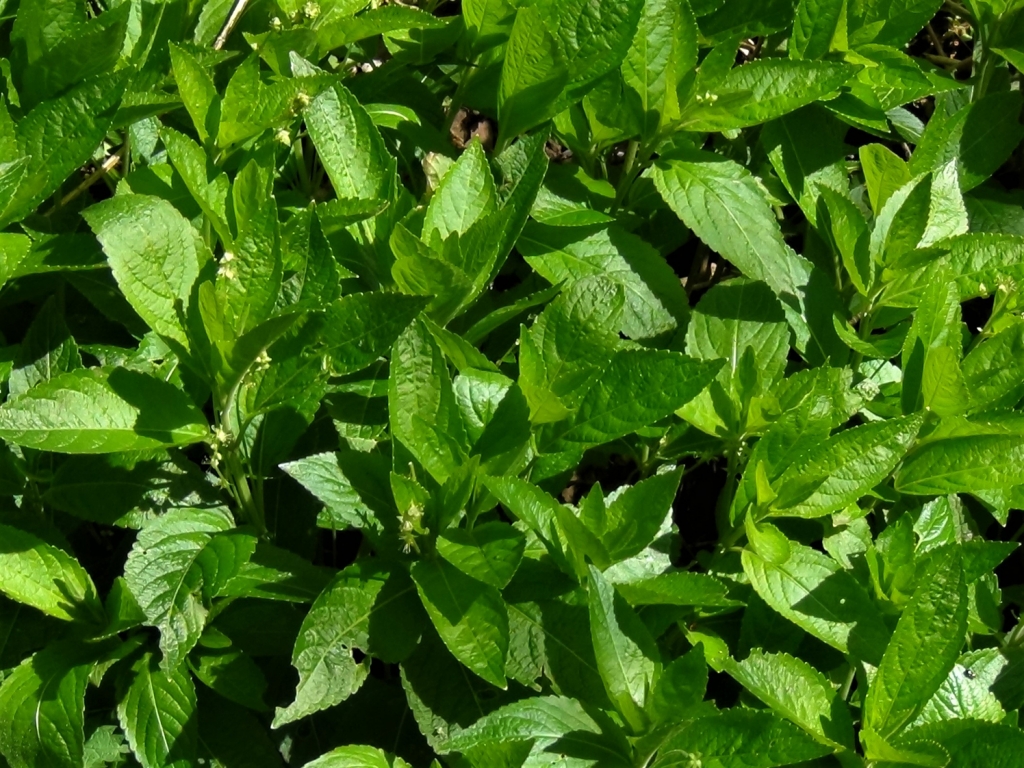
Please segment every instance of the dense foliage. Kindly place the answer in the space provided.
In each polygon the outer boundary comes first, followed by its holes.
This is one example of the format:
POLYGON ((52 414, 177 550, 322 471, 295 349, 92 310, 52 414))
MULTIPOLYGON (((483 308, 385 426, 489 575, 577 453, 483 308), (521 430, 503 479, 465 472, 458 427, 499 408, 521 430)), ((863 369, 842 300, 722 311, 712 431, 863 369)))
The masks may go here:
POLYGON ((15 768, 535 767, 766 768, 785 765, 1010 768, 1024 761, 1024 643, 1021 535, 1024 531, 1024 96, 1024 1, 1012 0, 592 0, 423 0, 419 7, 382 0, 0 0, 0 332, 0 765, 15 768))

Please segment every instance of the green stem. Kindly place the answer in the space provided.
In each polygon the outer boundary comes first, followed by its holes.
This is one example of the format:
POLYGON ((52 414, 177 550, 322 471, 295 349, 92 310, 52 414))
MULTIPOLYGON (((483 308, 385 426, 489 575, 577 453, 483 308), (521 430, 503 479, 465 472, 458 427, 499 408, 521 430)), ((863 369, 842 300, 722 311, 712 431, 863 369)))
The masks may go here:
POLYGON ((293 144, 294 152, 294 163, 298 171, 303 193, 312 200, 313 197, 313 188, 307 161, 304 155, 303 145, 303 141, 301 137, 297 137, 293 144))
POLYGON ((845 681, 840 691, 840 696, 843 701, 847 701, 849 697, 856 674, 856 666, 852 663, 850 663, 850 668, 845 681))
POLYGON ((262 511, 255 502, 251 492, 250 486, 236 447, 233 447, 226 452, 225 467, 236 498, 246 522, 256 527, 260 537, 267 533, 262 511))
POLYGON ((738 483, 740 452, 740 446, 735 446, 730 449, 728 453, 727 476, 726 483, 719 496, 716 508, 716 524, 724 546, 729 546, 736 541, 735 533, 744 529, 741 525, 734 530, 730 517, 730 513, 738 483))
POLYGON ((624 159, 624 163, 618 185, 615 200, 610 211, 613 215, 616 213, 628 194, 635 177, 635 170, 640 146, 640 142, 636 140, 629 140, 624 159))
POLYGON ((983 24, 977 26, 978 36, 974 48, 972 56, 974 63, 974 74, 976 81, 971 91, 971 102, 975 103, 981 100, 987 92, 994 72, 997 59, 989 48, 989 42, 995 35, 997 21, 989 25, 983 24))
MULTIPOLYGON (((873 301, 864 314, 858 329, 858 335, 861 340, 867 342, 874 328, 874 305, 873 301)), ((856 381, 858 368, 863 361, 863 353, 855 350, 851 362, 851 367, 856 381)))

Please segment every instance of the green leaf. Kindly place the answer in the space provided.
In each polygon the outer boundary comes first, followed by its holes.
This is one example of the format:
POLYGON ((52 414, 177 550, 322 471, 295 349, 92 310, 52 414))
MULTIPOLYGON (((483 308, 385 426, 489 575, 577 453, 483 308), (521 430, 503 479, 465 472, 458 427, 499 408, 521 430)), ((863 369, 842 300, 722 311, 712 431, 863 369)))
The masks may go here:
POLYGON ((559 533, 559 521, 562 517, 559 503, 546 492, 535 485, 515 477, 488 477, 483 480, 484 486, 500 501, 502 505, 530 527, 541 539, 554 560, 566 571, 570 571, 559 533))
POLYGON ((960 719, 983 720, 999 723, 1006 715, 1000 700, 991 690, 1007 668, 1007 660, 999 650, 991 648, 968 652, 962 655, 941 685, 925 706, 910 728, 925 724, 960 719))
POLYGON ((960 306, 957 288, 944 272, 923 290, 918 308, 903 347, 903 378, 902 401, 904 412, 912 412, 922 407, 944 417, 966 411, 970 396, 960 370, 959 362, 962 348, 960 334, 960 306))
POLYGON ((232 199, 238 235, 231 250, 226 251, 220 259, 213 292, 229 338, 247 333, 269 318, 278 299, 282 280, 282 262, 279 239, 277 206, 267 173, 254 158, 236 175, 232 190, 232 199))
POLYGON ((1012 407, 1024 397, 1024 323, 1015 322, 985 341, 965 356, 961 366, 964 384, 970 395, 971 411, 982 411, 1002 407, 1012 407))
POLYGON ((67 453, 107 453, 195 443, 208 436, 209 428, 202 413, 181 390, 156 378, 123 368, 111 369, 81 369, 62 374, 33 388, 23 395, 0 406, 0 437, 14 444, 45 450, 67 453))
POLYGON ((396 6, 383 6, 370 9, 353 17, 348 18, 333 16, 316 28, 316 37, 320 51, 326 52, 360 40, 400 30, 415 29, 435 29, 444 27, 444 22, 430 13, 426 13, 414 7, 396 6))
POLYGON ((83 764, 84 754, 85 695, 93 662, 76 645, 56 644, 26 659, 7 676, 0 687, 0 751, 10 762, 11 768, 78 768, 83 764))
POLYGON ((769 563, 747 549, 742 554, 743 567, 757 594, 772 608, 787 619, 832 647, 873 664, 880 661, 889 637, 889 632, 874 605, 858 582, 829 557, 808 547, 791 542, 791 553, 788 560, 780 564, 769 563))
POLYGON ((693 708, 698 707, 705 697, 708 680, 708 667, 704 658, 703 645, 698 645, 666 666, 649 700, 648 711, 657 723, 667 722, 671 723, 680 722, 682 715, 693 708))
POLYGON ((932 18, 941 4, 935 0, 924 2, 902 2, 892 3, 881 0, 864 0, 850 4, 849 13, 850 43, 857 44, 872 42, 900 47, 921 30, 924 25, 932 18))
MULTIPOLYGON (((614 580, 616 590, 632 605, 668 605, 691 606, 732 606, 738 603, 728 597, 728 588, 722 581, 708 574, 679 571, 672 571, 644 578, 620 581, 616 573, 614 580)), ((609 569, 607 576, 612 577, 613 569, 609 569)))
POLYGON ((753 356, 762 388, 768 389, 781 378, 789 349, 790 335, 780 303, 766 284, 740 278, 716 285, 705 294, 694 309, 692 320, 687 328, 686 353, 699 360, 725 360, 713 384, 680 410, 680 416, 710 434, 719 434, 722 430, 742 431, 743 425, 736 420, 747 403, 741 389, 739 373, 743 356, 749 351, 753 356), (724 410, 718 401, 722 392, 726 393, 734 405, 734 409, 724 410))
POLYGON ((5 174, 0 177, 0 182, 7 194, 0 212, 0 228, 26 217, 34 208, 48 198, 74 170, 88 161, 110 127, 126 81, 123 73, 95 77, 54 100, 42 102, 16 125, 19 153, 24 159, 11 180, 13 185, 7 188, 5 174))
POLYGON ((462 7, 463 19, 469 33, 474 39, 474 46, 476 50, 482 51, 499 44, 507 40, 515 17, 516 7, 508 0, 466 0, 462 7))
POLYGON ((871 294, 875 279, 876 264, 869 251, 870 232, 864 215, 850 199, 828 188, 821 188, 821 197, 828 214, 828 230, 852 283, 862 295, 866 296, 871 294))
POLYGON ((808 451, 805 456, 791 464, 773 484, 779 495, 772 507, 784 516, 818 517, 838 511, 855 502, 888 476, 906 454, 923 423, 923 414, 871 423, 842 431, 808 451))
POLYGON ((73 556, 27 532, 5 525, 0 525, 0 591, 12 599, 35 608, 58 619, 95 624, 103 618, 103 610, 91 577, 73 556))
POLYGON ((265 711, 269 709, 263 699, 268 683, 262 670, 251 657, 236 651, 229 650, 222 652, 205 652, 193 655, 189 662, 189 667, 200 681, 226 699, 257 711, 265 711))
POLYGON ((210 137, 216 134, 219 121, 220 101, 213 80, 194 55, 170 41, 169 51, 176 83, 183 103, 191 118, 202 143, 206 144, 210 137))
POLYGON ((294 266, 294 273, 282 282, 282 296, 291 309, 301 308, 322 309, 339 298, 341 277, 351 277, 355 275, 338 264, 321 222, 326 219, 325 206, 320 206, 315 216, 311 211, 308 216, 298 215, 285 223, 282 235, 282 249, 285 272, 294 266))
POLYGON ((888 199, 899 189, 911 181, 911 176, 908 164, 882 144, 870 144, 859 147, 859 156, 866 183, 872 209, 876 212, 881 212, 888 199))
POLYGON ((660 747, 651 768, 687 768, 693 765, 693 758, 696 754, 703 764, 714 765, 723 768, 770 768, 804 762, 828 754, 832 749, 818 743, 788 722, 769 712, 735 708, 687 722, 660 747))
POLYGON ((686 353, 701 360, 726 359, 726 365, 719 373, 719 380, 728 380, 735 376, 743 350, 749 347, 753 349, 758 366, 766 383, 773 383, 781 377, 790 338, 785 327, 781 306, 765 284, 742 279, 720 284, 701 297, 693 312, 693 319, 686 331, 686 353))
POLYGON ((675 121, 679 116, 679 99, 676 84, 696 66, 698 31, 695 18, 688 3, 654 0, 644 3, 636 34, 622 64, 622 76, 629 95, 635 94, 643 117, 641 137, 646 140, 653 138, 662 125, 675 121))
POLYGON ((317 520, 321 527, 342 530, 351 527, 372 531, 382 527, 381 521, 396 513, 387 476, 387 468, 369 456, 355 452, 318 454, 281 465, 283 470, 302 485, 327 507, 317 520))
POLYGON ((40 55, 29 57, 28 64, 21 73, 19 89, 31 103, 22 104, 27 107, 42 99, 51 98, 85 79, 109 72, 118 62, 125 40, 126 29, 129 21, 129 9, 116 7, 87 20, 83 19, 69 28, 40 55))
POLYGON ((841 50, 845 48, 847 13, 845 0, 800 0, 797 6, 790 46, 790 56, 794 58, 817 59, 823 57, 832 50, 841 50))
POLYGON ((769 153, 769 159, 787 190, 813 225, 821 229, 823 224, 819 219, 819 198, 825 192, 844 192, 847 187, 847 174, 845 158, 849 151, 844 139, 848 127, 824 109, 810 106, 767 123, 762 129, 760 140, 769 153))
POLYGON ((83 214, 100 241, 118 285, 131 305, 153 330, 189 349, 189 341, 185 329, 193 288, 202 269, 212 259, 209 251, 192 225, 168 201, 145 195, 119 195, 92 207, 83 214))
MULTIPOLYGON (((433 748, 439 752, 446 749, 445 745, 450 737, 460 732, 488 713, 516 700, 516 693, 498 689, 477 676, 469 673, 451 654, 436 633, 426 632, 414 653, 402 665, 402 684, 408 705, 421 732, 433 748)), ((405 702, 400 702, 398 711, 403 711, 405 702)))
POLYGON ((583 236, 576 228, 551 227, 528 224, 515 246, 525 257, 530 266, 551 283, 572 282, 596 277, 610 285, 621 285, 625 302, 621 318, 621 331, 633 340, 651 338, 673 330, 685 323, 688 312, 686 298, 677 278, 657 251, 641 239, 614 225, 597 229, 583 236))
POLYGON ((446 240, 451 233, 465 234, 474 223, 495 210, 497 203, 497 194, 491 172, 482 146, 478 140, 474 140, 443 177, 430 199, 424 218, 422 239, 429 244, 438 244, 446 240))
MULTIPOLYGON (((492 422, 501 403, 514 385, 511 379, 497 372, 467 368, 459 374, 454 383, 454 392, 460 408, 470 441, 476 445, 488 425, 492 422)), ((440 336, 431 329, 436 339, 440 336)))
POLYGON ((931 120, 911 159, 910 170, 915 175, 938 169, 953 159, 956 163, 961 189, 965 192, 975 188, 987 179, 1002 165, 1024 137, 1024 127, 1018 119, 1024 99, 1018 91, 992 92, 979 101, 966 105, 949 117, 931 120))
POLYGON ((572 418, 557 432, 560 443, 564 445, 605 443, 660 420, 681 407, 700 393, 711 382, 722 363, 698 361, 680 353, 661 350, 636 350, 619 351, 579 400, 580 404, 572 418))
POLYGON ((672 209, 705 243, 739 268, 746 276, 767 283, 782 301, 788 319, 796 334, 798 348, 807 349, 812 338, 826 356, 832 342, 820 334, 832 332, 830 315, 827 331, 815 326, 813 314, 818 310, 811 300, 808 286, 812 281, 812 267, 804 258, 796 254, 783 240, 779 226, 761 189, 748 171, 738 164, 709 153, 692 153, 684 159, 658 161, 650 172, 658 191, 672 209))
MULTIPOLYGON (((791 552, 790 541, 777 527, 769 523, 756 523, 753 516, 754 508, 750 508, 744 519, 744 530, 747 537, 750 550, 766 562, 775 565, 782 565, 789 559, 791 552)), ((763 501, 759 497, 759 506, 763 501)), ((759 468, 764 466, 760 463, 759 468)))
POLYGON ((526 543, 524 535, 505 523, 493 522, 475 526, 471 529, 449 529, 437 539, 438 554, 468 576, 502 590, 511 580, 522 558, 526 543))
POLYGON ((37 384, 48 381, 60 374, 82 366, 79 350, 64 321, 63 314, 55 298, 50 298, 43 306, 33 321, 21 344, 8 380, 9 394, 13 397, 23 394, 37 384))
POLYGON ((390 373, 388 396, 392 432, 439 483, 443 483, 465 457, 465 431, 454 395, 446 362, 432 335, 422 322, 414 321, 395 342, 390 373))
POLYGON ((979 491, 1011 487, 1024 483, 1022 464, 1024 460, 1024 445, 1021 441, 1022 427, 1018 419, 995 416, 989 418, 979 417, 973 420, 950 419, 907 455, 895 479, 895 488, 902 493, 926 495, 979 491))
POLYGON ((325 313, 325 327, 320 337, 331 359, 332 372, 336 375, 350 374, 367 367, 387 353, 417 315, 426 307, 428 300, 420 297, 378 292, 348 294, 330 305, 325 313))
POLYGON ((723 79, 714 83, 715 92, 702 94, 683 109, 682 124, 689 131, 713 132, 737 129, 769 121, 836 93, 858 70, 853 66, 840 63, 774 58, 756 60, 730 70, 723 79))
POLYGON ((968 609, 967 591, 960 551, 954 546, 936 552, 929 567, 919 581, 909 605, 905 608, 883 657, 876 676, 869 687, 865 702, 864 727, 886 738, 897 733, 920 713, 930 698, 939 688, 959 656, 967 629, 968 609))
POLYGON ((169 128, 162 128, 160 135, 175 169, 184 181, 191 194, 209 220, 228 251, 232 248, 233 238, 228 225, 228 202, 231 186, 227 175, 216 171, 211 181, 208 169, 208 158, 203 149, 186 136, 169 128))
POLYGON ((559 752, 569 757, 601 755, 601 762, 610 766, 629 766, 628 758, 619 745, 608 739, 600 739, 601 727, 574 699, 557 696, 531 697, 531 698, 505 706, 487 715, 448 741, 445 745, 448 750, 463 752, 484 746, 515 742, 533 742, 532 751, 540 755, 549 754, 556 744, 559 752))
POLYGON ((272 727, 277 728, 342 702, 357 691, 369 674, 369 658, 357 663, 353 651, 365 651, 369 649, 371 623, 374 612, 383 608, 388 597, 383 591, 387 574, 364 574, 355 566, 338 574, 317 599, 304 620, 295 644, 292 663, 300 675, 294 701, 286 707, 277 708, 272 727))
POLYGON ((151 521, 142 528, 125 565, 125 577, 149 624, 160 629, 160 646, 163 653, 162 667, 166 670, 175 670, 199 640, 207 618, 206 602, 238 572, 255 548, 255 536, 232 531, 232 520, 224 510, 179 509, 167 513, 151 521))
POLYGON ((313 565, 299 555, 263 542, 258 542, 250 560, 241 565, 237 574, 222 587, 221 594, 226 597, 256 597, 293 602, 313 602, 330 580, 332 575, 329 569, 313 565))
POLYGON ((987 233, 971 233, 952 238, 943 245, 949 249, 948 263, 960 289, 961 300, 991 294, 1001 285, 1024 276, 1022 268, 1024 256, 1024 237, 987 233))
POLYGON ((616 494, 612 502, 605 508, 602 503, 599 516, 589 516, 586 505, 580 510, 585 525, 601 540, 613 562, 618 562, 639 554, 653 542, 670 516, 681 476, 681 470, 660 473, 629 487, 616 494))
POLYGON ((388 199, 395 172, 396 162, 390 155, 378 130, 367 112, 347 88, 338 83, 319 94, 303 112, 307 129, 337 196, 343 199, 371 200, 388 199))
POLYGON ((153 655, 146 653, 132 667, 129 681, 124 686, 117 707, 118 719, 134 754, 144 768, 185 768, 194 764, 198 743, 195 689, 190 676, 184 667, 168 668, 158 666, 153 655))
POLYGON ((1024 747, 1024 735, 1020 728, 1005 724, 990 723, 976 720, 948 721, 916 729, 912 733, 914 738, 930 740, 941 745, 949 757, 948 765, 969 768, 982 768, 1004 764, 1011 765, 1024 747))
POLYGON ((489 683, 504 689, 506 685, 505 668, 509 645, 509 628, 507 608, 497 589, 468 576, 445 560, 421 560, 412 567, 412 576, 424 605, 430 618, 449 651, 464 665, 489 683))
POLYGON ((303 768, 409 768, 409 764, 397 757, 389 757, 382 750, 366 746, 346 746, 337 748, 306 764, 303 768))
POLYGON ((784 653, 770 654, 756 649, 743 661, 727 660, 724 670, 775 712, 799 726, 823 743, 838 748, 853 749, 853 726, 849 710, 832 685, 822 673, 802 660, 784 653))
POLYGON ((304 107, 322 90, 331 86, 329 78, 319 76, 283 78, 267 84, 261 81, 258 55, 252 54, 240 63, 234 71, 220 104, 220 118, 216 139, 218 147, 226 148, 251 138, 270 128, 286 125, 292 122, 299 111, 304 107))
MULTIPOLYGON (((573 696, 583 701, 601 702, 601 706, 610 706, 595 658, 591 634, 588 608, 582 602, 571 605, 556 599, 545 599, 534 602, 508 603, 510 620, 510 646, 507 675, 518 682, 536 688, 540 677, 544 676, 566 696, 573 696)), ((545 570, 542 577, 561 577, 556 571, 545 570)))
POLYGON ((591 2, 584 0, 563 0, 563 2, 543 2, 535 5, 542 20, 557 42, 560 57, 568 71, 568 82, 561 103, 567 105, 579 100, 599 78, 619 67, 628 50, 636 32, 644 4, 642 0, 598 0, 591 2))
MULTIPOLYGON (((25 235, 14 233, 0 233, 0 286, 2 286, 15 275, 18 269, 28 256, 33 242, 25 235)), ((0 169, 0 183, 2 185, 3 173, 0 169)), ((18 167, 23 167, 25 163, 21 162, 18 167)))
POLYGON ((97 727, 86 741, 84 748, 84 768, 102 768, 111 763, 116 764, 126 758, 122 757, 130 753, 130 748, 126 742, 124 737, 113 725, 97 727))
POLYGON ((558 422, 568 415, 597 373, 609 363, 616 344, 614 333, 623 303, 622 291, 618 287, 590 280, 573 284, 544 310, 528 331, 520 334, 519 384, 530 406, 532 423, 558 422))
POLYGON ((516 136, 548 120, 558 111, 558 100, 569 79, 569 71, 546 19, 536 7, 529 5, 518 9, 508 42, 497 97, 499 122, 502 132, 502 140, 507 143, 516 136))
POLYGON ((628 605, 620 598, 598 569, 590 566, 589 604, 592 634, 597 665, 609 697, 623 717, 632 728, 640 730, 645 723, 643 708, 659 667, 657 647, 640 620, 628 605))
POLYGON ((891 194, 886 203, 877 213, 875 224, 870 237, 869 250, 875 262, 888 265, 896 263, 901 257, 919 247, 927 229, 932 196, 932 176, 925 175, 908 182, 891 194))
POLYGON ((153 454, 125 453, 101 455, 84 455, 69 457, 58 468, 43 499, 56 509, 92 522, 123 527, 139 528, 148 520, 173 508, 214 506, 220 501, 216 490, 199 469, 177 454, 168 455, 158 451, 153 454))

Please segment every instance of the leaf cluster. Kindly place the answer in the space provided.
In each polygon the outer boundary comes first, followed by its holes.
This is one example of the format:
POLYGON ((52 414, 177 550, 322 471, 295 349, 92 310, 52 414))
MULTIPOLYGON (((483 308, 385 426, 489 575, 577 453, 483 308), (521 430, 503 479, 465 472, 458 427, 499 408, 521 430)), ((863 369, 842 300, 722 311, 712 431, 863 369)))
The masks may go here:
POLYGON ((460 0, 0 0, 0 768, 401 768, 771 768, 775 766, 1009 768, 1024 755, 1024 591, 1019 544, 1024 516, 1024 3, 1020 0, 460 0))

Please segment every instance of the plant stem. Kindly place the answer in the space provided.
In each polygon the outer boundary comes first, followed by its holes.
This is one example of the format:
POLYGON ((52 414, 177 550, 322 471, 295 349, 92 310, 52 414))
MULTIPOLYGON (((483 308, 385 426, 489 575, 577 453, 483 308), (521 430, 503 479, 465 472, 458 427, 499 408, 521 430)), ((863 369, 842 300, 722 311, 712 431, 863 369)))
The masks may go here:
POLYGON ((990 41, 994 38, 998 21, 987 25, 983 23, 976 25, 977 40, 974 47, 972 56, 974 63, 973 75, 976 81, 971 90, 970 102, 975 103, 983 98, 987 91, 994 73, 996 59, 989 47, 990 41))
POLYGON ((852 663, 850 663, 850 668, 845 681, 840 691, 840 696, 843 701, 847 701, 849 697, 856 674, 856 666, 852 663))
MULTIPOLYGON (((874 299, 864 313, 860 324, 858 328, 858 335, 861 340, 867 342, 874 328, 874 299)), ((855 379, 855 383, 857 380, 857 372, 861 363, 863 362, 863 353, 855 350, 851 360, 851 366, 855 379)))
MULTIPOLYGON (((719 496, 716 508, 716 522, 720 536, 723 540, 723 544, 732 542, 730 534, 735 534, 730 517, 730 513, 736 490, 739 471, 740 451, 740 446, 734 446, 728 452, 727 475, 726 483, 719 496)), ((743 530, 741 526, 735 530, 743 530)))
POLYGON ((947 58, 948 57, 941 39, 937 34, 932 24, 929 22, 926 26, 927 33, 937 54, 942 57, 947 58))
POLYGON ((212 46, 214 50, 218 50, 222 49, 231 33, 237 24, 247 7, 249 0, 236 0, 220 32, 217 36, 212 46))
POLYGON ((615 200, 611 209, 611 214, 615 214, 625 199, 632 185, 640 144, 638 140, 629 140, 627 147, 622 170, 617 189, 615 200))
POLYGON ((298 136, 293 144, 294 150, 294 163, 298 171, 303 193, 312 200, 313 197, 313 188, 310 174, 303 148, 303 139, 298 136))
POLYGON ((267 533, 262 511, 255 502, 241 461, 236 446, 226 452, 225 463, 228 478, 246 522, 255 526, 261 537, 267 533))
POLYGON ((106 158, 100 167, 98 168, 70 192, 63 197, 48 213, 47 216, 55 210, 68 204, 87 190, 94 184, 116 169, 121 162, 126 158, 128 151, 128 137, 126 132, 124 142, 119 150, 114 154, 106 158))

